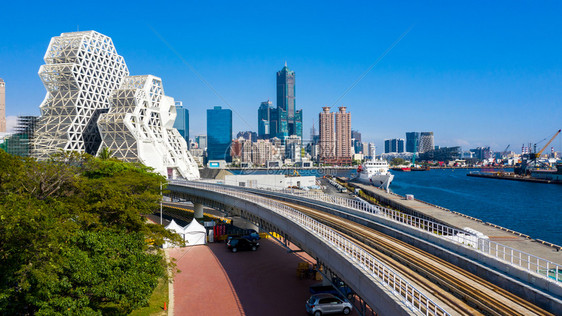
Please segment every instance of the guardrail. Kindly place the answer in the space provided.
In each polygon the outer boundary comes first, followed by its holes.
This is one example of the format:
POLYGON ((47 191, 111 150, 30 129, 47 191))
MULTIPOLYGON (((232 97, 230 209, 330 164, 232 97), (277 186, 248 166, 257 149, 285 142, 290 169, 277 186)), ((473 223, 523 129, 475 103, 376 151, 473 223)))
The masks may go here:
MULTIPOLYGON (((407 224, 432 233, 457 243, 463 246, 475 248, 482 252, 521 268, 542 277, 547 278, 561 286, 562 276, 562 265, 550 261, 488 239, 488 237, 461 230, 429 220, 386 208, 351 199, 344 198, 316 192, 300 192, 293 189, 286 189, 279 192, 305 197, 346 207, 365 212, 375 215, 385 217, 392 220, 407 224)), ((520 237, 529 238, 525 234, 520 237)))
POLYGON ((450 315, 446 311, 414 287, 397 273, 377 259, 372 255, 347 238, 342 234, 329 227, 294 209, 283 204, 267 198, 223 186, 219 186, 207 183, 190 182, 178 180, 170 180, 170 183, 219 193, 250 201, 267 208, 280 215, 291 220, 291 221, 310 232, 348 257, 349 260, 359 267, 369 275, 377 278, 381 283, 385 284, 394 290, 393 294, 412 308, 417 310, 427 315, 450 315))
POLYGON ((360 201, 317 192, 304 191, 293 189, 274 190, 268 189, 271 191, 303 197, 334 204, 364 212, 409 225, 437 235, 462 246, 474 248, 497 259, 526 270, 540 277, 546 278, 550 281, 555 282, 558 286, 562 286, 562 266, 556 263, 499 243, 489 240, 487 236, 479 235, 469 231, 461 230, 436 222, 400 212, 398 211, 360 201))

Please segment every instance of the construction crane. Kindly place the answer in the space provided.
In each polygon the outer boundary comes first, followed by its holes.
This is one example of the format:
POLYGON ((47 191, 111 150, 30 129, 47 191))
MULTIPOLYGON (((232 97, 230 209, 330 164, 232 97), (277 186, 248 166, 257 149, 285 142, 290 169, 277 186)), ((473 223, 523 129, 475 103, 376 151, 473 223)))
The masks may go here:
POLYGON ((508 144, 502 153, 504 156, 506 154, 508 149, 509 149, 510 145, 511 144, 508 144))
POLYGON ((419 138, 415 137, 414 142, 414 149, 412 159, 411 168, 415 168, 415 163, 417 148, 418 143, 418 139, 419 138))

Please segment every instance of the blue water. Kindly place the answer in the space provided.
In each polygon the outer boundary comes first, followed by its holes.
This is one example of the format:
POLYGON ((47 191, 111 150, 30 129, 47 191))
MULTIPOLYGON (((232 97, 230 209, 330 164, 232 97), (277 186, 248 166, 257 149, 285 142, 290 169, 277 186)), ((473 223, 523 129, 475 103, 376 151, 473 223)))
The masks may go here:
MULTIPOLYGON (((437 205, 517 231, 535 238, 562 245, 562 185, 520 182, 516 181, 488 179, 467 176, 466 174, 475 170, 457 169, 435 169, 430 171, 407 172, 391 171, 396 176, 390 187, 391 191, 401 195, 413 194, 415 198, 437 205)), ((300 174, 304 176, 312 175, 321 177, 327 175, 348 177, 356 170, 339 170, 335 169, 315 170, 299 169, 300 174)), ((236 170, 234 174, 292 174, 292 171, 270 170, 266 171, 236 170)))
POLYGON ((443 169, 419 172, 393 172, 395 178, 391 185, 391 190, 399 195, 413 194, 415 198, 481 219, 485 222, 490 222, 528 235, 532 237, 562 245, 562 185, 533 183, 472 177, 465 175, 471 170, 460 170, 443 169))

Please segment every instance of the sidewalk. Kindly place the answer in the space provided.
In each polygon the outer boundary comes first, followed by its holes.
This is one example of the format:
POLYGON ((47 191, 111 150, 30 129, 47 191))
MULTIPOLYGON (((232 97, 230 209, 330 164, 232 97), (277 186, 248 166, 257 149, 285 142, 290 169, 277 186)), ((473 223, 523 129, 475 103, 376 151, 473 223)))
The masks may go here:
POLYGON ((171 258, 176 258, 177 267, 181 272, 176 274, 173 285, 174 289, 174 315, 249 315, 306 315, 305 302, 310 296, 308 287, 321 281, 299 279, 296 274, 297 263, 305 260, 312 261, 310 257, 303 253, 289 253, 277 243, 269 239, 262 239, 258 250, 254 252, 250 251, 231 253, 223 242, 199 246, 170 249, 169 254, 171 258))

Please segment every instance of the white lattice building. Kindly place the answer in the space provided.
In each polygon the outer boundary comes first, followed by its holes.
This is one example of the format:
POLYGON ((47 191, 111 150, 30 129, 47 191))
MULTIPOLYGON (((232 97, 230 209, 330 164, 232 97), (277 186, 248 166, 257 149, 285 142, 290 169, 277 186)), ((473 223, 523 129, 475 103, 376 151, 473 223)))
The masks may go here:
POLYGON ((186 141, 173 126, 176 116, 176 110, 174 98, 164 95, 161 79, 151 75, 127 77, 119 89, 114 90, 111 96, 111 108, 108 113, 102 114, 98 121, 98 125, 102 139, 100 150, 106 146, 114 155, 126 161, 135 162, 139 161, 154 168, 158 172, 172 178, 182 177, 188 179, 199 178, 199 172, 196 163, 188 152, 186 141))
POLYGON ((152 76, 127 77, 129 73, 123 57, 117 54, 111 38, 94 31, 63 33, 59 36, 52 38, 44 58, 46 64, 40 67, 39 74, 47 91, 45 98, 41 106, 41 114, 32 148, 32 156, 42 160, 61 150, 84 152, 94 155, 101 150, 102 139, 97 125, 101 114, 105 117, 99 126, 103 128, 103 144, 113 151, 113 157, 129 161, 138 161, 150 166, 163 175, 192 179, 200 177, 197 167, 188 151, 186 142, 173 127, 175 116, 175 109, 173 99, 164 95, 160 79, 152 76), (117 109, 111 110, 110 95, 117 109))
POLYGON ((109 95, 114 89, 118 88, 122 81, 129 73, 123 57, 118 55, 112 42, 111 38, 93 31, 81 32, 63 33, 59 36, 52 38, 44 58, 46 64, 40 67, 39 75, 47 91, 45 98, 40 107, 41 115, 32 150, 32 156, 41 159, 47 159, 52 153, 62 150, 83 152, 95 154, 99 146, 100 140, 96 122, 99 114, 109 108, 109 95))

